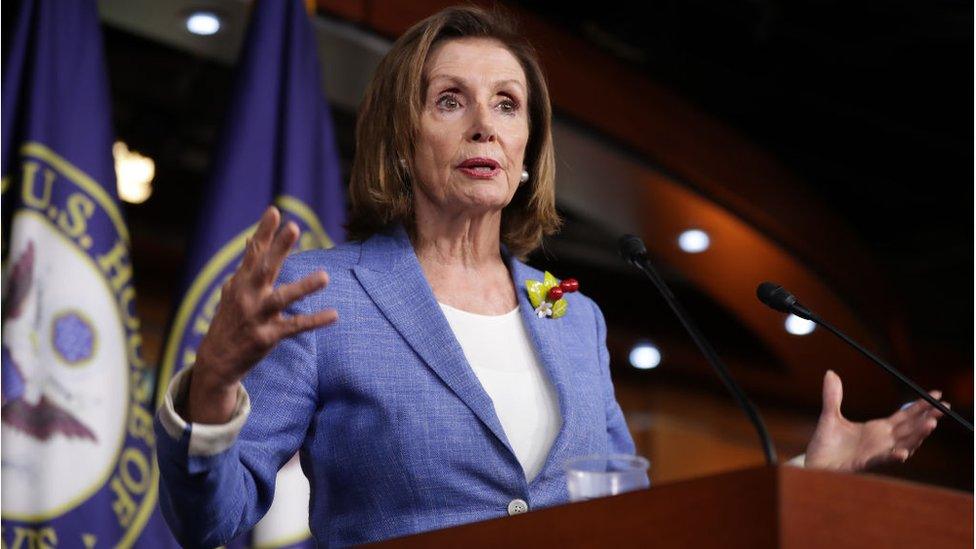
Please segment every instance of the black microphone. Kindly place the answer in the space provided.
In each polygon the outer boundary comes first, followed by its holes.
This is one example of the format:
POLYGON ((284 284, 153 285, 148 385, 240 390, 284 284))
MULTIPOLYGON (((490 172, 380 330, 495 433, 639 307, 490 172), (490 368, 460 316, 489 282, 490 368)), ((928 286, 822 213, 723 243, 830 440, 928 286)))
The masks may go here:
POLYGON ((636 235, 624 234, 619 240, 620 253, 625 260, 632 260, 635 258, 646 259, 647 251, 642 239, 636 235))
POLYGON ((850 345, 874 362, 937 409, 955 420, 972 432, 973 425, 932 397, 923 389, 896 369, 885 362, 870 352, 858 343, 805 307, 801 305, 795 296, 781 286, 767 281, 760 284, 757 289, 757 296, 761 302, 778 311, 791 313, 814 322, 823 327, 850 345))
POLYGON ((771 282, 763 282, 757 288, 757 297, 766 305, 778 311, 792 313, 799 317, 811 320, 812 313, 800 304, 794 296, 782 287, 771 282))
POLYGON ((648 276, 657 288, 712 367, 740 407, 743 409, 756 430, 760 439, 767 464, 775 465, 777 461, 775 449, 770 436, 760 416, 758 411, 732 377, 725 365, 683 308, 649 261, 645 245, 639 237, 632 235, 624 235, 619 240, 619 249, 623 258, 634 265, 648 276))

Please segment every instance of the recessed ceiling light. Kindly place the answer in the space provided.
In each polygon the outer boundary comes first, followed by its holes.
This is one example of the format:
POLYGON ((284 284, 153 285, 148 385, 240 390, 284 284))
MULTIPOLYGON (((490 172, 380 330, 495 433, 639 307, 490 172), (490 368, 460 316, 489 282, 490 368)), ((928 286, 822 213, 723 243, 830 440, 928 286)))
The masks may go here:
POLYGON ((707 233, 699 229, 690 229, 680 233, 678 240, 679 247, 684 251, 688 253, 699 253, 707 250, 710 244, 710 239, 707 233))
POLYGON ((661 354, 658 348, 653 344, 649 342, 640 342, 633 347, 629 355, 629 359, 632 366, 639 369, 651 369, 657 367, 661 361, 661 354))
POLYGON ((214 12, 200 11, 189 15, 186 20, 186 27, 189 32, 198 35, 208 36, 217 33, 221 27, 221 20, 214 12))
POLYGON ((802 336, 803 335, 807 335, 813 332, 816 326, 814 322, 800 317, 793 314, 790 314, 785 321, 785 328, 790 334, 802 336))

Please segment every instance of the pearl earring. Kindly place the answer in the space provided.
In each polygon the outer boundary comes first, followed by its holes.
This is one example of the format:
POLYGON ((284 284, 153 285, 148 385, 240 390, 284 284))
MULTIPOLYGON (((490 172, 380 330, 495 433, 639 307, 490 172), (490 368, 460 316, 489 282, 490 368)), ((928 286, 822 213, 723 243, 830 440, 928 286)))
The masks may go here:
POLYGON ((526 170, 528 169, 523 169, 522 173, 521 174, 520 183, 526 183, 529 179, 530 176, 528 171, 526 170))

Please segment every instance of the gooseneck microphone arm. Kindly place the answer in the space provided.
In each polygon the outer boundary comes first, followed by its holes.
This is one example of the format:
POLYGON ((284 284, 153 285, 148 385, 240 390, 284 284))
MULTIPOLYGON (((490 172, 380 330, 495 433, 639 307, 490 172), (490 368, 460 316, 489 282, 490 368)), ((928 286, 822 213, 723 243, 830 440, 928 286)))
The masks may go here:
POLYGON ((814 322, 823 327, 850 345, 862 354, 877 364, 941 412, 952 418, 973 433, 973 428, 972 424, 944 405, 907 377, 826 321, 799 303, 796 297, 780 286, 770 282, 762 282, 757 289, 757 297, 769 307, 782 312, 787 312, 814 322))
POLYGON ((624 235, 619 242, 621 255, 646 275, 657 288, 675 314, 740 407, 744 410, 759 436, 767 464, 775 465, 777 461, 774 445, 758 411, 735 381, 722 361, 667 286, 648 259, 646 249, 641 239, 633 235, 624 235))

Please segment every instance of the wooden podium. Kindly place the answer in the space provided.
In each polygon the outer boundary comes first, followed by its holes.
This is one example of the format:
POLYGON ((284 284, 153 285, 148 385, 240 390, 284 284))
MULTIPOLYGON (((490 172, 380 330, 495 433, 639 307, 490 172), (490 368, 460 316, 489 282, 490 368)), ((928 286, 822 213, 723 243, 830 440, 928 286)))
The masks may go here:
POLYGON ((383 547, 588 547, 656 547, 829 548, 973 548, 973 498, 971 494, 867 475, 843 474, 782 466, 754 468, 654 487, 647 490, 557 507, 395 539, 377 545, 383 547))

